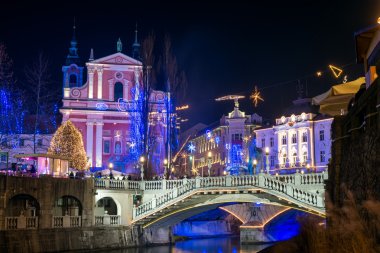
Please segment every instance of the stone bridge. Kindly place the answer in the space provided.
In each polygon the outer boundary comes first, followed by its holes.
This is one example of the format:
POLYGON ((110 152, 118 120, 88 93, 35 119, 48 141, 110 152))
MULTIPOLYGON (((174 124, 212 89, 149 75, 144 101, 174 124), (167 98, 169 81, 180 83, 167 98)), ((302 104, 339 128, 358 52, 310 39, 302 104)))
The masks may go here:
POLYGON ((152 226, 168 226, 173 225, 192 216, 221 206, 239 203, 252 203, 274 204, 307 211, 321 216, 325 216, 324 189, 324 183, 327 178, 327 173, 311 173, 307 174, 297 173, 289 175, 273 175, 261 173, 254 175, 211 177, 198 177, 194 179, 146 181, 100 180, 94 181, 98 194, 97 199, 107 196, 112 197, 118 205, 123 220, 128 224, 141 225, 145 228, 152 226), (124 191, 134 191, 134 194, 141 194, 143 202, 136 207, 131 208, 131 196, 126 203, 124 191), (132 211, 132 216, 126 212, 132 211))

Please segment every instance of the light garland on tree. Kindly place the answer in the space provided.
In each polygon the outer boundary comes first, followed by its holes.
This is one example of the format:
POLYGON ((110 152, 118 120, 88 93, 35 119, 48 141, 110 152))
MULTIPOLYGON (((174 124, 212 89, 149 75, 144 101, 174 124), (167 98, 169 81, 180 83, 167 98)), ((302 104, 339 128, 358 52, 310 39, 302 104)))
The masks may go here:
POLYGON ((51 141, 50 146, 48 150, 48 154, 53 154, 68 158, 69 160, 69 167, 74 168, 80 170, 88 170, 87 156, 84 147, 81 133, 79 131, 73 124, 71 121, 66 121, 58 128, 53 137, 51 141))

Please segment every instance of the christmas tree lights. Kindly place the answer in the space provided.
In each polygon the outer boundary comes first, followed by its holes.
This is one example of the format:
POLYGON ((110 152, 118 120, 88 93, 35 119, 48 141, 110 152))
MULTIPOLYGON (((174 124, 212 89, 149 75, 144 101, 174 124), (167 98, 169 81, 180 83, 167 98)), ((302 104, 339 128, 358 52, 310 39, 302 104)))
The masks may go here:
POLYGON ((80 170, 87 170, 88 166, 86 153, 83 145, 82 136, 78 129, 73 125, 71 121, 66 121, 58 128, 53 137, 51 141, 50 146, 48 150, 48 154, 54 154, 59 155, 65 157, 69 159, 69 167, 74 168, 80 170))

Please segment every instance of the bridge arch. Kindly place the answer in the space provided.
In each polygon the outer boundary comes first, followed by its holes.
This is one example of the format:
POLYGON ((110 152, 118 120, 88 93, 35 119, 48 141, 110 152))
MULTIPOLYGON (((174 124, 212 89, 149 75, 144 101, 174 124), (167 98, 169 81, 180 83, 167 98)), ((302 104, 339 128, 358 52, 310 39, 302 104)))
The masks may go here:
POLYGON ((63 195, 62 197, 55 199, 53 210, 53 216, 63 216, 67 215, 72 216, 81 216, 83 211, 83 207, 81 201, 77 198, 71 195, 63 195))
POLYGON ((95 215, 103 215, 106 213, 109 215, 120 215, 121 212, 120 207, 120 202, 118 205, 116 202, 112 197, 104 197, 96 201, 95 210, 95 215), (119 209, 118 207, 119 205, 119 209))
POLYGON ((18 216, 22 215, 29 216, 39 216, 40 209, 40 205, 37 199, 31 195, 27 194, 17 194, 15 195, 9 199, 7 208, 6 209, 6 215, 9 216, 18 216))
POLYGON ((278 205, 296 209, 321 216, 325 215, 318 209, 310 209, 311 207, 293 199, 287 198, 287 197, 269 189, 247 189, 243 191, 229 190, 215 190, 203 189, 194 192, 194 193, 170 205, 164 206, 156 209, 156 212, 151 212, 146 215, 132 221, 134 224, 141 225, 145 228, 151 226, 170 226, 197 214, 219 207, 239 203, 252 203, 259 202, 263 204, 267 204, 278 205), (189 202, 193 203, 189 205, 184 205, 189 202))

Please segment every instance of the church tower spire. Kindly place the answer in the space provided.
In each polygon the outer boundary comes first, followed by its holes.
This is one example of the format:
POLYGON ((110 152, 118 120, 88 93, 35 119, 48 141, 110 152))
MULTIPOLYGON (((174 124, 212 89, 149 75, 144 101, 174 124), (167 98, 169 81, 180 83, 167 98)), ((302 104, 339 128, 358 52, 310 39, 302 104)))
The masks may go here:
POLYGON ((77 44, 78 44, 76 38, 76 30, 75 19, 74 17, 73 33, 72 38, 70 42, 69 54, 67 55, 66 60, 66 65, 69 65, 74 63, 77 64, 79 63, 80 59, 78 55, 78 51, 77 44))
POLYGON ((135 35, 135 39, 133 44, 132 45, 132 57, 135 59, 139 60, 140 58, 140 44, 138 42, 138 37, 137 22, 136 24, 135 35))
POLYGON ((78 52, 76 36, 76 29, 75 20, 74 18, 73 33, 72 38, 70 42, 69 52, 66 58, 66 61, 64 66, 62 67, 63 77, 64 97, 70 97, 70 88, 77 87, 81 87, 83 84, 83 71, 84 67, 80 66, 80 59, 78 55, 78 52))

